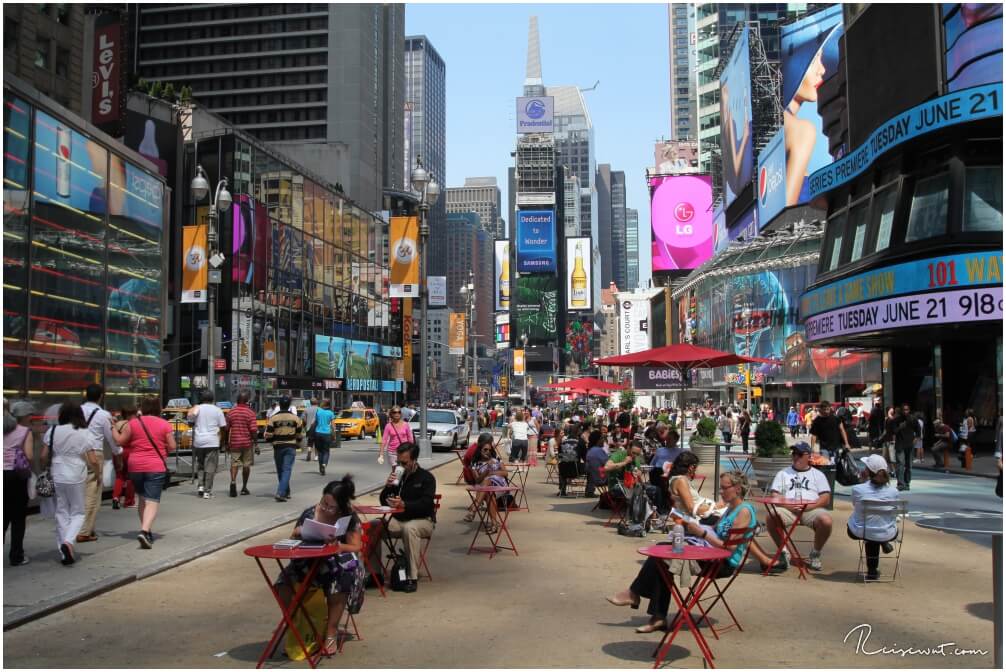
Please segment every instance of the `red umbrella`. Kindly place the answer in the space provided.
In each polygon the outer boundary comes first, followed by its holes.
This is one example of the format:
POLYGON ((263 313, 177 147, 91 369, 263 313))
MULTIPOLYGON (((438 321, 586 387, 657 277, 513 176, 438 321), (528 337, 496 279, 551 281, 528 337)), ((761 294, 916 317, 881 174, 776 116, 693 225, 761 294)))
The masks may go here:
POLYGON ((670 368, 682 371, 699 368, 712 368, 751 363, 774 363, 774 360, 748 357, 688 344, 675 344, 630 354, 594 359, 596 365, 619 366, 638 366, 670 368))

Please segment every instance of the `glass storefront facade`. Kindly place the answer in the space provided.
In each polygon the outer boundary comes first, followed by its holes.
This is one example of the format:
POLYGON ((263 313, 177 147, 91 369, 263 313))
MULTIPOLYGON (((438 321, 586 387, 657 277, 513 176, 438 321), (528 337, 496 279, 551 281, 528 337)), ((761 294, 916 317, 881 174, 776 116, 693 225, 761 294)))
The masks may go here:
MULTIPOLYGON (((392 320, 392 302, 388 297, 387 224, 244 135, 237 133, 196 139, 186 145, 185 175, 192 175, 198 162, 214 182, 227 176, 234 205, 217 220, 221 248, 227 255, 218 303, 224 344, 221 353, 230 374, 219 378, 217 395, 235 396, 239 387, 259 388, 267 397, 284 392, 295 397, 333 395, 336 404, 357 399, 391 404, 400 387, 397 363, 401 356, 401 319, 392 320), (374 383, 360 383, 354 378, 316 369, 316 337, 338 337, 352 343, 370 344, 368 360, 374 383), (270 343, 275 343, 275 365, 264 359, 270 343)), ((199 322, 206 319, 205 304, 198 304, 183 315, 183 340, 199 343, 199 322)), ((207 207, 186 202, 187 223, 205 223, 207 207)), ((187 369, 197 378, 205 365, 192 360, 187 369)))
POLYGON ((84 387, 93 381, 105 384, 110 408, 161 390, 161 345, 164 327, 167 190, 161 178, 131 158, 131 152, 64 111, 41 106, 30 93, 4 87, 4 395, 8 398, 27 398, 48 405, 79 397, 84 387))

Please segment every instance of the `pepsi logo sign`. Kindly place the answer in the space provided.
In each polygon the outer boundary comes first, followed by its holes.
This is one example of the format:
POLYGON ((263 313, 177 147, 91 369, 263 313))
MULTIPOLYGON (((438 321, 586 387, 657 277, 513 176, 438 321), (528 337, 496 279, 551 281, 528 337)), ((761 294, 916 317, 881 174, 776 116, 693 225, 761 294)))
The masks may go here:
POLYGON ((762 206, 766 206, 767 184, 767 169, 763 166, 759 173, 758 183, 759 185, 759 199, 762 206))
POLYGON ((693 219, 695 215, 695 208, 689 202, 680 202, 674 207, 673 212, 675 218, 681 222, 687 222, 693 219))

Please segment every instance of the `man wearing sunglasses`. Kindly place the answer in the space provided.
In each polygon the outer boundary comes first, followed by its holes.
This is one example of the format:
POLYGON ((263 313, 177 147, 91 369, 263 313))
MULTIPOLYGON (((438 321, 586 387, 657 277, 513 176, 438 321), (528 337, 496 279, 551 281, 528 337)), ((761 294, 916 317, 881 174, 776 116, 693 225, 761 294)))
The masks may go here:
POLYGON ((416 592, 422 540, 432 536, 436 520, 434 505, 434 496, 436 492, 436 480, 433 474, 419 466, 418 459, 420 450, 417 443, 403 443, 397 447, 397 464, 401 469, 395 469, 389 476, 379 498, 382 505, 404 509, 400 512, 393 514, 388 526, 388 534, 394 538, 401 538, 409 566, 408 577, 404 592, 416 592))

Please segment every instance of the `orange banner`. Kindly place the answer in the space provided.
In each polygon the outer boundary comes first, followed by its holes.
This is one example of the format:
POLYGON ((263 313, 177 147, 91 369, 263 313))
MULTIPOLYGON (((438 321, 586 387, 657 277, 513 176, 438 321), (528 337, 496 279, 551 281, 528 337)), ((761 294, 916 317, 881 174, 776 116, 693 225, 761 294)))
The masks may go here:
POLYGON ((207 231, 205 226, 184 226, 183 231, 183 269, 181 303, 205 303, 207 299, 208 276, 207 263, 207 231))
POLYGON ((517 376, 521 376, 525 375, 525 351, 522 349, 515 349, 513 352, 513 374, 517 376))
POLYGON ((465 313, 451 313, 449 325, 449 339, 448 343, 450 355, 462 355, 465 353, 466 335, 465 313))
POLYGON ((401 298, 410 297, 419 298, 419 287, 418 222, 417 217, 391 217, 389 234, 390 250, 390 296, 401 298))
POLYGON ((276 373, 277 360, 276 357, 276 344, 274 340, 265 340, 263 343, 263 373, 276 373))

